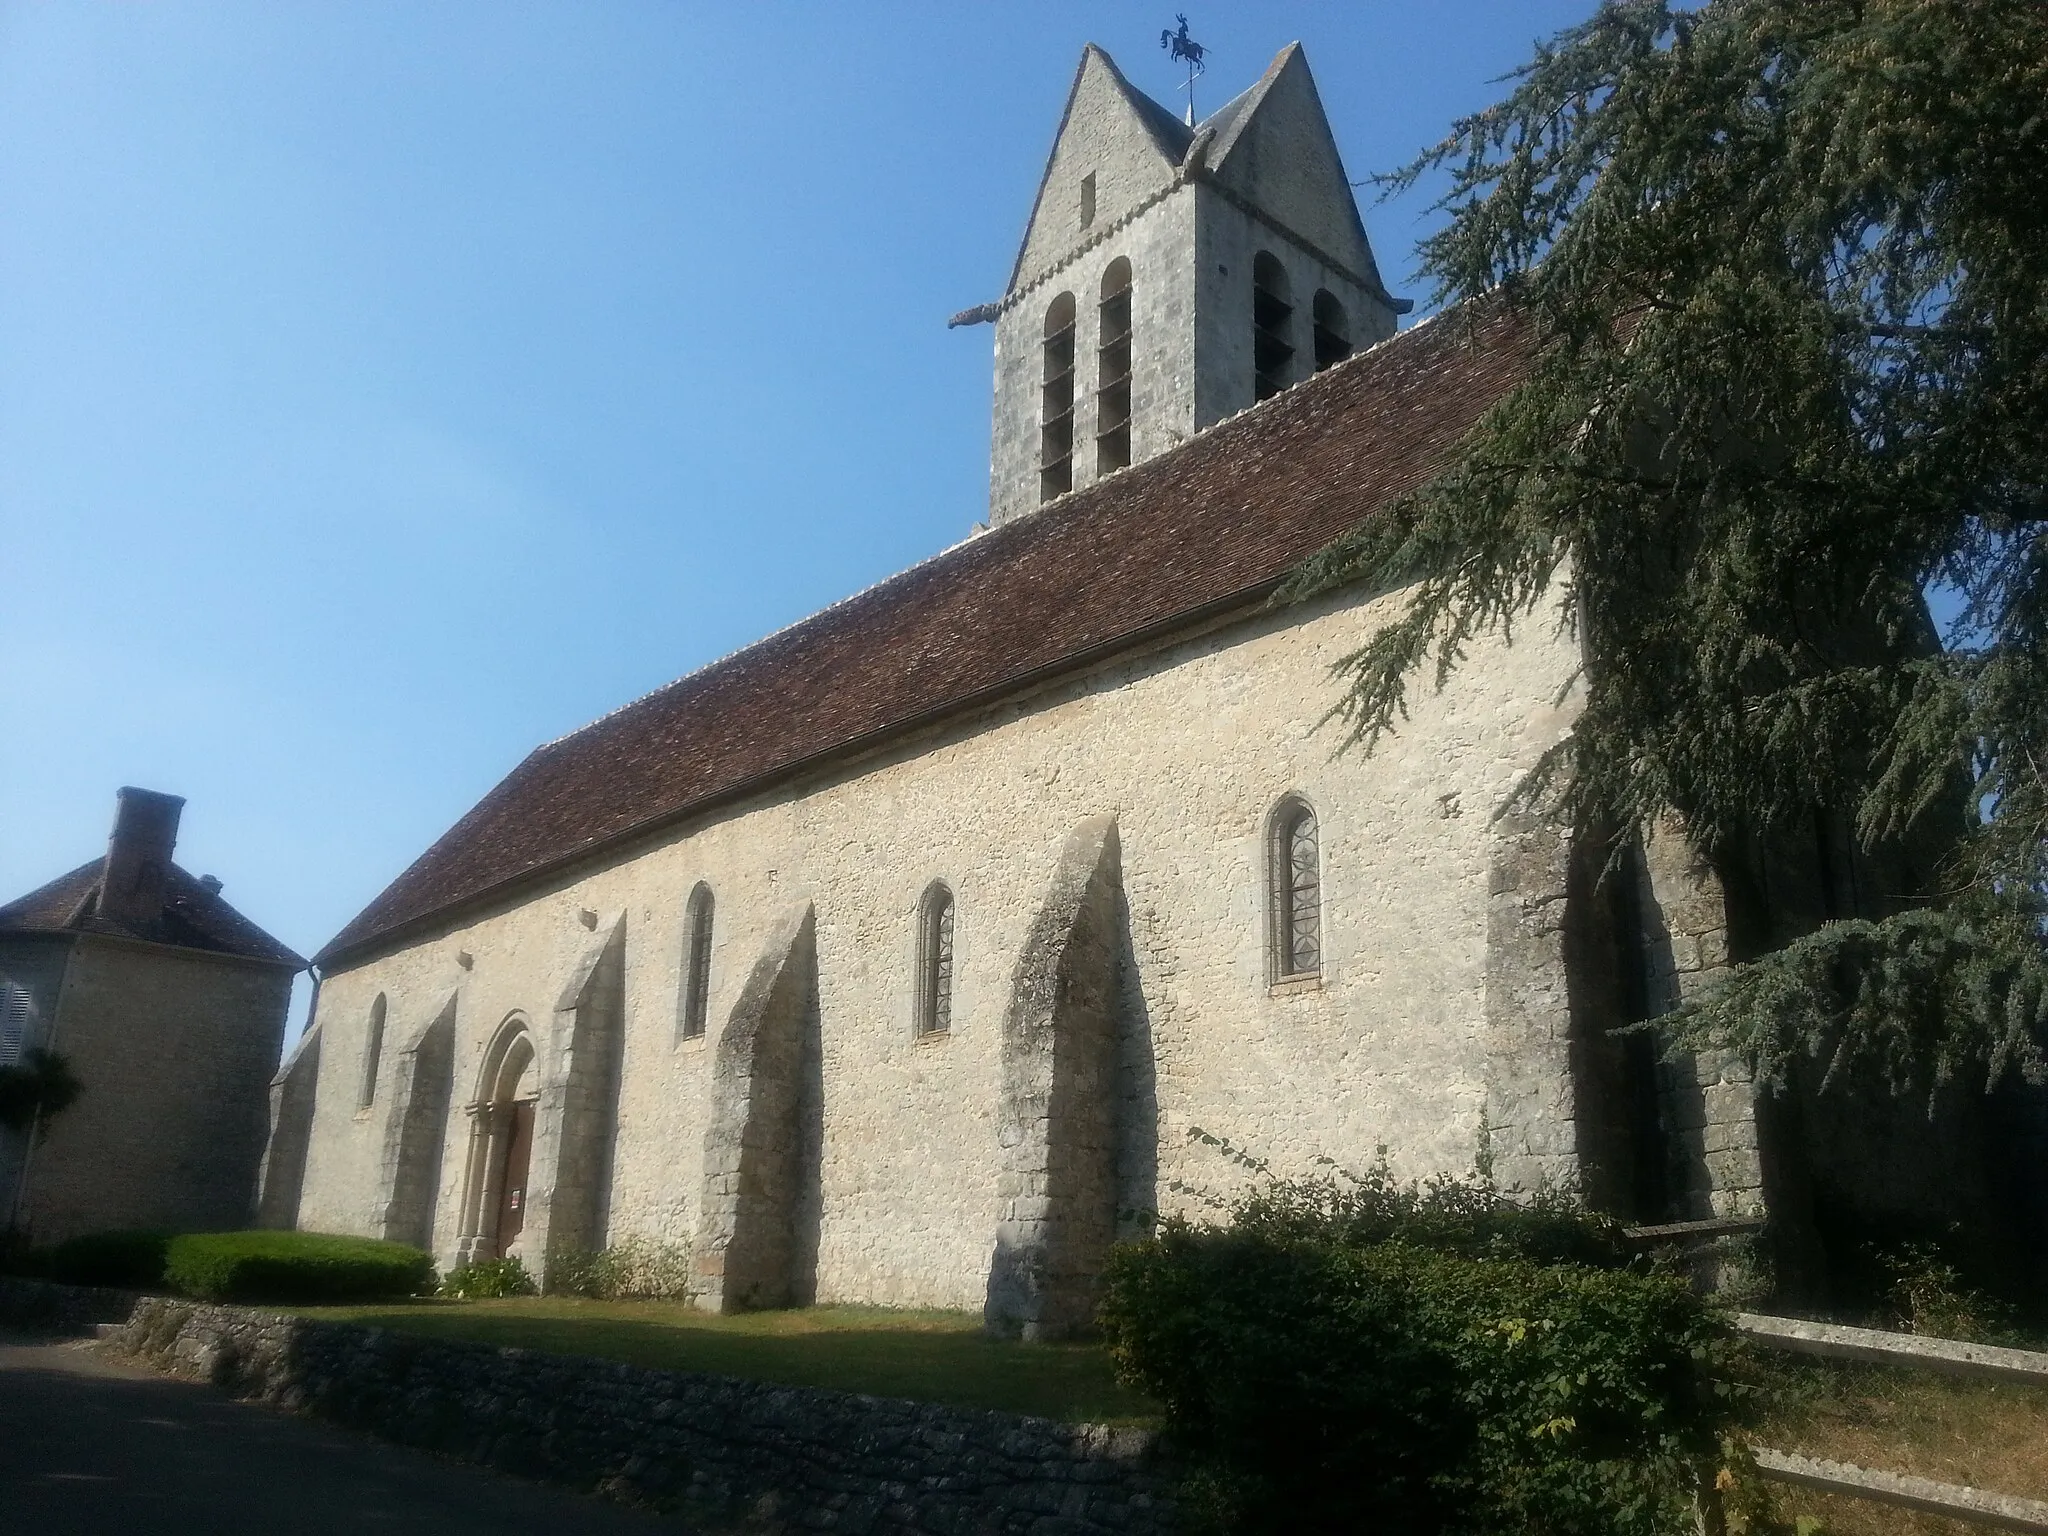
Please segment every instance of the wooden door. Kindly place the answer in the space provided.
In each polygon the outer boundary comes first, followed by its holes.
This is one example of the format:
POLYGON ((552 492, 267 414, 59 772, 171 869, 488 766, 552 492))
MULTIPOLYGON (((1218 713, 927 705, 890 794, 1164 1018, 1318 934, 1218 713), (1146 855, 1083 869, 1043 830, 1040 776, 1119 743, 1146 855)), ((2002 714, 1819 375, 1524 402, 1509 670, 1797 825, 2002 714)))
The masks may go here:
POLYGON ((497 1221, 496 1252, 502 1257, 523 1229, 535 1112, 535 1100, 516 1100, 510 1107, 510 1121, 505 1144, 505 1160, 499 1186, 501 1192, 497 1221))

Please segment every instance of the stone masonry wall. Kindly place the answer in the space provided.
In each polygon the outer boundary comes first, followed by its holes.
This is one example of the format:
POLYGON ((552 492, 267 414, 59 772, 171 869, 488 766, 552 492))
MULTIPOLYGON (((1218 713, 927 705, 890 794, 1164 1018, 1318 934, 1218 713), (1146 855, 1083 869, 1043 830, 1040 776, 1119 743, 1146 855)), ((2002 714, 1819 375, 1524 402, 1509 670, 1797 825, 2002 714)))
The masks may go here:
POLYGON ((1076 321, 1074 487, 1078 490, 1098 480, 1096 453, 1098 355, 1102 334, 1099 304, 1105 272, 1120 257, 1131 264, 1131 463, 1141 462, 1186 441, 1195 431, 1195 201, 1192 189, 1183 185, 1119 227, 1112 221, 1101 241, 1086 248, 1003 314, 996 326, 991 464, 991 518, 1000 523, 1039 506, 1040 429, 1044 326, 1049 307, 1062 292, 1074 296, 1076 321))
POLYGON ((378 1185, 379 1200, 372 1219, 379 1237, 425 1248, 431 1242, 434 1204, 452 1095, 455 1000, 452 994, 439 1012, 400 1049, 393 1078, 378 1185))
POLYGON ((539 1090, 530 1166, 523 1247, 544 1259, 552 1248, 587 1251, 604 1247, 609 1212, 623 1043, 623 960, 627 923, 622 911, 601 924, 588 908, 578 913, 578 922, 601 930, 572 972, 553 1009, 552 1027, 539 1045, 539 1090))
POLYGON ((1033 1340, 1064 1337, 1092 1327, 1098 1277, 1115 1236, 1118 1200, 1118 1006, 1122 999, 1119 932, 1120 902, 1119 844, 1114 819, 1099 816, 1083 823, 1069 838, 1018 964, 1004 1021, 999 1124, 1001 1212, 984 1316, 992 1330, 1033 1340))
POLYGON ((1030 1533, 1034 1536, 1161 1536, 1174 1528, 1170 1480, 1147 1432, 1072 1425, 1034 1418, 418 1338, 354 1325, 286 1318, 245 1309, 146 1298, 107 1345, 152 1366, 286 1409, 307 1412, 399 1443, 642 1502, 751 1516, 748 1528, 770 1532, 824 1529, 853 1533, 1030 1533))
MULTIPOLYGON (((1745 1062, 1730 1053, 1716 1052, 1660 1066, 1660 1094, 1671 1133, 1681 1216, 1688 1219, 1759 1214, 1765 1204, 1752 1073, 1745 1062)), ((1644 934, 1652 1016, 1669 1011, 1698 989, 1726 973, 1729 963, 1727 900, 1711 867, 1691 849, 1675 824, 1654 827, 1644 839, 1644 934)))
POLYGON ((268 1088, 279 1057, 292 978, 290 971, 187 950, 83 934, 75 940, 54 1040, 84 1087, 79 1099, 54 1122, 34 1150, 26 1203, 27 1222, 38 1243, 56 1243, 81 1233, 123 1227, 179 1231, 237 1229, 251 1220, 268 1128, 268 1088))
POLYGON ((808 1178, 807 1140, 800 1122, 806 1064, 815 1051, 815 914, 808 902, 788 915, 760 957, 718 1042, 714 1071, 713 1114, 705 1132, 700 1224, 693 1252, 693 1293, 705 1309, 724 1312, 797 1303, 815 1292, 814 1276, 799 1269, 814 1261, 815 1244, 801 1241, 797 1222, 808 1178))
MULTIPOLYGON (((792 907, 815 906, 818 1053, 817 1300, 982 1310, 1000 1220, 1002 1029, 1023 952, 1069 834, 1089 817, 1114 816, 1121 850, 1119 1164, 1124 1203, 1201 1213, 1194 1189, 1227 1193, 1241 1173, 1189 1137, 1194 1128, 1225 1136, 1289 1172, 1311 1172, 1319 1155, 1364 1168, 1383 1144, 1401 1178, 1473 1167, 1495 1057, 1523 1050, 1488 955, 1501 834, 1491 815, 1520 774, 1568 726, 1574 703, 1553 704, 1574 652, 1541 617, 1521 628, 1515 646, 1483 642, 1442 692, 1418 686, 1399 737, 1371 757, 1335 755, 1335 731, 1318 728, 1335 694, 1330 668, 1398 604, 1399 594, 1265 614, 1099 670, 659 835, 325 978, 320 998, 320 1076, 298 1225, 359 1232, 375 1197, 390 1095, 360 1121, 354 1103, 372 1000, 387 996, 390 1037, 404 1040, 456 996, 454 1082, 433 1237, 445 1268, 459 1239, 469 1121, 488 1043, 508 1016, 546 1017, 593 942, 582 912, 623 913, 623 1053, 606 1237, 688 1244, 699 1227, 716 1053, 749 972, 792 907), (1299 794, 1319 816, 1324 967, 1320 983, 1275 988, 1268 973, 1265 828, 1274 805, 1299 794), (931 881, 944 878, 957 902, 952 1030, 920 1037, 914 1024, 918 905, 931 881), (706 1035, 679 1039, 676 1022, 690 890, 702 879, 717 893, 706 1035)), ((1526 952, 1538 993, 1557 953, 1541 943, 1526 952)))
POLYGON ((303 1034, 271 1083, 269 1109, 270 1132, 260 1172, 256 1224, 263 1228, 291 1229, 297 1218, 312 1130, 321 1046, 320 1031, 313 1029, 303 1034))

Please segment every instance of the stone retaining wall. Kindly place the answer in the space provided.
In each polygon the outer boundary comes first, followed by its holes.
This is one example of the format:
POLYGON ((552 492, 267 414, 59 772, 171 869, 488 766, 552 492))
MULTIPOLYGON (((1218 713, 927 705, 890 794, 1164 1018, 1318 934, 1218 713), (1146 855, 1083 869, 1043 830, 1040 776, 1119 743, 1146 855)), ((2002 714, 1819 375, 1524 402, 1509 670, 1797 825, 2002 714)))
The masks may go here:
POLYGON ((752 1516, 759 1529, 1085 1536, 1087 1532, 1163 1536, 1174 1528, 1170 1486, 1147 1432, 1062 1424, 1042 1419, 427 1339, 356 1325, 289 1318, 240 1308, 145 1297, 107 1344, 144 1363, 286 1409, 311 1413, 400 1443, 641 1502, 752 1516))

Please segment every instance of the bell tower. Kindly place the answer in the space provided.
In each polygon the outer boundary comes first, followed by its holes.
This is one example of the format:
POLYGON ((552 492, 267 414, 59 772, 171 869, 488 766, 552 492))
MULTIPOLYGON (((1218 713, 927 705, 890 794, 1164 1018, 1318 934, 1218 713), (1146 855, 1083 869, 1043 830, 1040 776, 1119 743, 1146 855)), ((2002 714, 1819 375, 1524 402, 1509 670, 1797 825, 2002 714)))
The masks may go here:
POLYGON ((955 325, 992 320, 996 327, 990 523, 1004 523, 1167 449, 1392 333, 1407 304, 1386 294, 1304 53, 1297 43, 1282 50, 1256 84, 1193 127, 1131 86, 1105 52, 1091 43, 1084 49, 1004 298, 954 317, 955 325))

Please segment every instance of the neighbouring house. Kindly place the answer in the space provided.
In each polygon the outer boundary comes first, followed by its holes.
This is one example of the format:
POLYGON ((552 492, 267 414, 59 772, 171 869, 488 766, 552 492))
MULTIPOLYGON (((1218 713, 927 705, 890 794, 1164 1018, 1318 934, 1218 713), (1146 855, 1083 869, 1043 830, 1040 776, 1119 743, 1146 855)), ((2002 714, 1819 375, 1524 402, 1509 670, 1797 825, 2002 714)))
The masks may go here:
POLYGON ((826 1301, 982 1309, 993 1328, 1048 1337, 1088 1324, 1094 1279, 1111 1241, 1242 1176, 1202 1140, 1222 1136, 1289 1172, 1387 1158, 1402 1177, 1488 1168, 1509 1184, 1566 1186, 1644 1221, 1743 1215, 1837 1190, 1875 1210, 1938 1208, 2003 1152, 1928 1153, 1925 1135, 1815 1112, 1765 1156, 1752 1086, 1738 1061, 1669 1061, 1615 1028, 1665 1011, 1743 950, 1906 887, 1857 878, 1854 848, 1774 850, 1762 885, 1725 879, 1668 830, 1575 827, 1504 810, 1513 787, 1576 718, 1579 641, 1555 610, 1479 641, 1443 690, 1419 686, 1396 740, 1373 755, 1337 755, 1335 664, 1401 608, 1401 592, 1346 590, 1283 609, 1267 602, 1295 564, 1437 473, 1480 414, 1525 376, 1527 337, 1497 304, 1399 332, 1312 77, 1298 46, 1205 122, 1184 125, 1085 50, 1005 295, 955 318, 995 326, 991 521, 958 546, 537 749, 323 948, 316 1021, 279 1080, 264 1220, 428 1244, 443 1264, 642 1240, 691 1247, 698 1301, 713 1308, 826 1301))
POLYGON ((107 854, 0 908, 0 1066, 15 1066, 36 1046, 60 1053, 83 1088, 75 1103, 34 1132, 0 1133, 0 1217, 40 1245, 103 1229, 222 1230, 249 1225, 266 1135, 269 1084, 280 1054, 294 975, 307 963, 227 904, 218 879, 192 876, 172 862, 183 799, 137 788, 122 788, 107 854))

